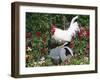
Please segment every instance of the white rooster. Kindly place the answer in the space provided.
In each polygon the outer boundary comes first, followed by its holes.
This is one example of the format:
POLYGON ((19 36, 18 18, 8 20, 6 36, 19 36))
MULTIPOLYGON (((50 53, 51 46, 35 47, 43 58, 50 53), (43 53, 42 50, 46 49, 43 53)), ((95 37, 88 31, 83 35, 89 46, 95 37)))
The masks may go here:
POLYGON ((51 26, 51 28, 52 38, 60 42, 63 41, 67 42, 71 42, 73 36, 75 36, 76 32, 80 31, 78 24, 75 20, 79 17, 77 16, 73 17, 73 19, 71 21, 69 28, 67 30, 63 30, 58 28, 54 25, 51 26))

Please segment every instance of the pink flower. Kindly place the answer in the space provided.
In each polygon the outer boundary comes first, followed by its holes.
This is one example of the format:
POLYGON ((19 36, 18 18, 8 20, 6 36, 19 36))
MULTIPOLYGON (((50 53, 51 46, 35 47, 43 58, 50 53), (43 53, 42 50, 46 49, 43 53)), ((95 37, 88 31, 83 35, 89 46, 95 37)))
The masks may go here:
POLYGON ((38 30, 38 32, 36 32, 36 36, 39 37, 41 36, 41 34, 38 30))

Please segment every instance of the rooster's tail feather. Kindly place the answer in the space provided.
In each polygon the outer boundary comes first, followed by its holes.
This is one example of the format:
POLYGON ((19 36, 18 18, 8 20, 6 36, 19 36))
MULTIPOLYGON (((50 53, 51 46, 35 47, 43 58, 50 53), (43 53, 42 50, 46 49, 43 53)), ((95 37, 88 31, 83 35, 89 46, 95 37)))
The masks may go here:
POLYGON ((73 24, 78 17, 79 16, 77 16, 73 17, 73 19, 71 21, 70 26, 73 24))

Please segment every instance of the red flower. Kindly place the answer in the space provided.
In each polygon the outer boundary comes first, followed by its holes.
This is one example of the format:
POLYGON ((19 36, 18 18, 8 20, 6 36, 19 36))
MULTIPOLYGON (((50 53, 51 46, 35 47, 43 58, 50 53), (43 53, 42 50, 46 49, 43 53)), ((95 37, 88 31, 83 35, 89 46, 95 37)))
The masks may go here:
POLYGON ((79 33, 78 31, 78 35, 79 41, 81 39, 82 35, 81 30, 79 33))
POLYGON ((88 37, 89 35, 89 31, 85 31, 87 30, 83 27, 81 27, 79 33, 78 31, 78 36, 79 40, 83 37, 88 37))
POLYGON ((83 35, 83 32, 86 30, 82 27, 80 27, 80 32, 79 30, 78 35, 79 41, 83 35))
POLYGON ((90 34, 89 31, 86 32, 86 36, 88 39, 90 34))
POLYGON ((36 36, 39 37, 41 36, 41 34, 38 30, 38 32, 36 32, 36 36))

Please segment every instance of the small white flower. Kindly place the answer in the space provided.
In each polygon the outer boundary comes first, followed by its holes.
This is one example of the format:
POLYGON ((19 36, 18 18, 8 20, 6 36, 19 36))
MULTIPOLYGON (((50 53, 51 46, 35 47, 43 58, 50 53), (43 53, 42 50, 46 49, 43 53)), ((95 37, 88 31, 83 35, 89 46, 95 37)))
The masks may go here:
POLYGON ((39 61, 38 63, 41 65, 46 62, 44 61, 39 61))
POLYGON ((33 50, 29 47, 27 47, 27 51, 31 51, 33 50))
POLYGON ((40 61, 44 61, 45 59, 43 56, 40 60, 40 61))

